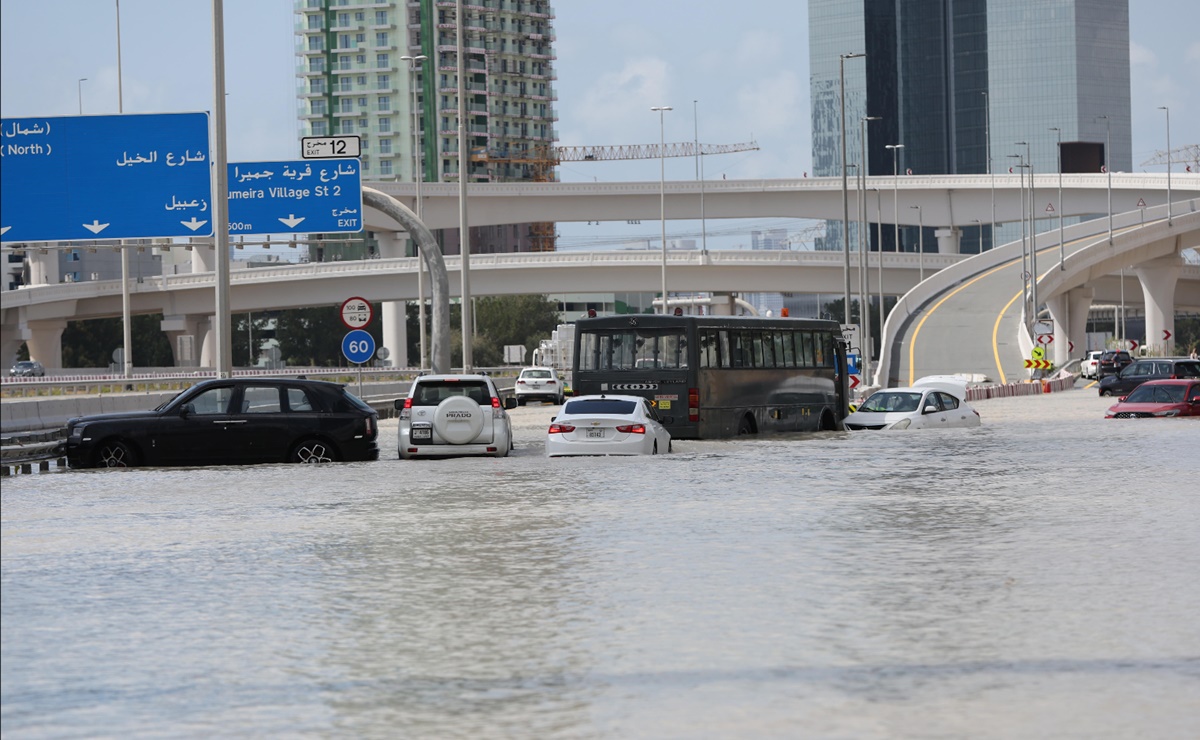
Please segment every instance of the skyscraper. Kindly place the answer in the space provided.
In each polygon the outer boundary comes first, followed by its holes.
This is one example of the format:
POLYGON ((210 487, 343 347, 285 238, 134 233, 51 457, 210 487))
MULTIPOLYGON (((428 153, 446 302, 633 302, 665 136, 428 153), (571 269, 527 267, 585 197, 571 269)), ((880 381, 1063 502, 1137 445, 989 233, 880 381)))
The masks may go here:
MULTIPOLYGON (((1129 31, 1128 0, 924 0, 900 3, 893 0, 809 0, 814 173, 826 176, 841 175, 841 126, 840 67, 845 71, 846 162, 856 165, 863 160, 859 122, 867 115, 881 118, 870 123, 866 164, 869 175, 891 175, 894 169, 919 175, 1006 172, 1024 157, 1027 142, 1034 173, 1058 172, 1060 135, 1064 172, 1099 172, 1104 165, 1116 170, 1131 170, 1129 31), (865 58, 841 59, 848 53, 866 53, 865 58)), ((993 244, 988 226, 963 227, 962 252, 973 252, 993 244)), ((833 222, 822 248, 842 249, 841 223, 833 222)), ((912 252, 918 240, 915 226, 900 230, 902 249, 912 252)), ((883 229, 883 249, 896 249, 893 229, 883 229)), ((1016 237, 998 229, 995 244, 1016 237)))
MULTIPOLYGON (((425 182, 458 181, 459 171, 456 27, 455 0, 295 0, 299 115, 301 136, 359 135, 363 180, 413 181, 419 170, 425 182)), ((553 14, 549 0, 474 0, 464 3, 468 150, 471 154, 467 173, 472 182, 532 179, 537 175, 537 152, 556 143, 553 80, 553 14)), ((472 228, 472 252, 529 251, 539 244, 536 225, 472 228)), ((440 234, 446 253, 458 253, 457 229, 440 234)))

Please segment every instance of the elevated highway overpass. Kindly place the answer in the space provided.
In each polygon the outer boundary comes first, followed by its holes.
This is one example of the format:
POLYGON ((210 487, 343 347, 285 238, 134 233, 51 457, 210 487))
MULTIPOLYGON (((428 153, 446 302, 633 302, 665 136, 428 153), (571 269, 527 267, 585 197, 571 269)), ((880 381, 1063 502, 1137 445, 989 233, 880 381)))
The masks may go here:
MULTIPOLYGON (((231 277, 230 311, 240 312, 338 303, 352 294, 384 303, 384 344, 400 350, 393 357, 406 365, 402 302, 417 298, 417 259, 401 257, 403 234, 380 212, 368 208, 364 218, 379 240, 384 257, 376 260, 296 265, 235 271, 231 277)), ((921 261, 928 275, 970 260, 958 254, 957 227, 990 220, 994 201, 997 223, 1021 218, 1021 193, 1017 176, 997 175, 993 199, 992 178, 979 176, 868 178, 868 186, 899 190, 901 223, 917 223, 911 205, 921 205, 924 226, 944 226, 938 254, 883 253, 883 293, 899 296, 916 286, 921 261)), ((656 251, 471 255, 472 294, 610 292, 658 292, 662 256, 656 251)), ((560 182, 470 186, 471 225, 552 221, 658 218, 658 183, 565 184, 560 182)), ((668 267, 672 289, 689 292, 840 292, 845 260, 841 252, 669 252, 668 267)), ((841 218, 841 179, 805 178, 799 180, 667 182, 667 218, 698 218, 702 189, 706 218, 778 217, 841 218)), ((3 294, 3 360, 8 363, 23 340, 49 368, 61 365, 60 335, 68 320, 120 315, 121 287, 119 280, 88 283, 34 285, 3 294)), ((134 313, 162 313, 168 335, 194 334, 198 346, 208 347, 215 288, 211 247, 195 247, 192 273, 149 278, 130 288, 134 313)), ((1135 206, 1123 219, 1142 219, 1166 198, 1166 178, 1159 175, 1112 175, 1112 202, 1135 206)), ((1062 203, 1054 206, 1066 215, 1104 212, 1109 196, 1108 178, 1096 175, 1065 176, 1062 203)), ((423 184, 425 223, 432 228, 457 226, 457 184, 423 184)), ((1174 182, 1175 210, 1194 210, 1200 195, 1200 177, 1192 176, 1174 182)), ((403 201, 413 202, 416 186, 410 183, 370 183, 403 201)), ((1058 197, 1056 177, 1038 177, 1037 200, 1058 197)), ((890 193, 884 190, 882 218, 890 222, 890 193)), ((1187 290, 1181 297, 1185 307, 1200 304, 1187 290)), ((877 275, 879 253, 872 253, 870 271, 877 275)), ((446 266, 457 275, 457 258, 449 257, 446 266)), ((1039 236, 1039 245, 1058 234, 1056 230, 1039 236)), ((1189 267, 1184 269, 1184 284, 1195 280, 1189 267)), ((1013 245, 988 252, 1009 255, 1013 245)), ((456 294, 460 280, 451 280, 451 294, 456 294)), ((879 219, 872 205, 867 218, 879 219)), ((852 206, 857 196, 852 189, 848 194, 852 206)))

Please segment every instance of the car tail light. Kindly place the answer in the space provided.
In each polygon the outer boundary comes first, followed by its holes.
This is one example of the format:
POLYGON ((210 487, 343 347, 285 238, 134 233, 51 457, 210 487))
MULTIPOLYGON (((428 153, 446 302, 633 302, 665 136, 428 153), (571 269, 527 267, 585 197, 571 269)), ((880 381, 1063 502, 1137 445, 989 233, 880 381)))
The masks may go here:
POLYGON ((699 422, 699 393, 698 388, 688 388, 688 418, 689 422, 699 422))
POLYGON ((552 423, 549 428, 548 433, 552 434, 573 432, 576 427, 570 425, 564 424, 552 423))
POLYGON ((555 385, 556 383, 556 381, 552 379, 545 382, 548 385, 555 385))
POLYGON ((625 425, 617 426, 616 430, 623 433, 642 434, 646 434, 646 427, 642 424, 633 424, 631 425, 625 425))
POLYGON ((520 385, 525 385, 526 383, 526 381, 522 379, 518 379, 516 382, 520 385))
POLYGON ((493 396, 491 399, 491 405, 494 419, 500 419, 505 416, 505 412, 499 397, 493 396))
POLYGON ((399 416, 400 419, 411 419, 411 409, 413 401, 411 397, 406 398, 402 409, 399 416))
POLYGON ((376 429, 374 424, 373 417, 368 416, 365 420, 365 436, 369 439, 373 437, 375 433, 376 429))

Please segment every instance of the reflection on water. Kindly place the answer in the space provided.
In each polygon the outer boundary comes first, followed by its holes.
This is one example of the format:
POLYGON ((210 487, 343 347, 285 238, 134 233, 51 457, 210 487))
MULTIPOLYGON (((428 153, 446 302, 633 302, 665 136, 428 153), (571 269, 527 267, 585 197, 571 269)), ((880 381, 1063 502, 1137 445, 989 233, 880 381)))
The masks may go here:
POLYGON ((314 468, 289 466, 49 473, 6 480, 3 487, 2 714, 4 737, 257 735, 397 737, 723 737, 727 736, 946 737, 1188 737, 1200 722, 1200 640, 1193 624, 1200 602, 1195 452, 1200 424, 1184 421, 1116 423, 1099 418, 1106 403, 1082 392, 1059 399, 1011 399, 979 405, 985 426, 956 432, 803 435, 676 444, 677 454, 653 458, 548 460, 541 455, 541 417, 518 429, 518 453, 505 460, 395 461, 393 425, 380 462, 314 468))

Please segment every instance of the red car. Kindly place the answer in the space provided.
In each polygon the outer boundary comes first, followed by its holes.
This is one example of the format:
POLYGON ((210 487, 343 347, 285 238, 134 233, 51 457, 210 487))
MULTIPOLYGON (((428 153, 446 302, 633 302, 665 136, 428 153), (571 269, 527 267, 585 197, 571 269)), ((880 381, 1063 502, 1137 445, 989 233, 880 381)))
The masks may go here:
POLYGON ((1186 416, 1200 416, 1200 379, 1187 378, 1183 379, 1167 379, 1148 381, 1138 386, 1106 412, 1106 418, 1140 418, 1186 416))

